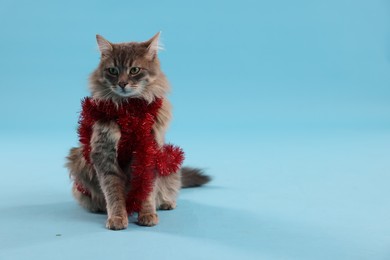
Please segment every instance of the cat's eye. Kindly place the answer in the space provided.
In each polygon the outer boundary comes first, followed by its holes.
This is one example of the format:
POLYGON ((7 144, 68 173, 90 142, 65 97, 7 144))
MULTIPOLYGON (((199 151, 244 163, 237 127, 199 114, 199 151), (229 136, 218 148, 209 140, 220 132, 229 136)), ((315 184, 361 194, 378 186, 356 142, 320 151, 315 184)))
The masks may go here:
POLYGON ((108 67, 108 72, 112 75, 116 76, 119 75, 119 71, 118 68, 114 67, 110 67, 109 69, 108 67))
POLYGON ((132 67, 130 70, 130 74, 134 75, 139 73, 140 72, 140 68, 138 67, 132 67))

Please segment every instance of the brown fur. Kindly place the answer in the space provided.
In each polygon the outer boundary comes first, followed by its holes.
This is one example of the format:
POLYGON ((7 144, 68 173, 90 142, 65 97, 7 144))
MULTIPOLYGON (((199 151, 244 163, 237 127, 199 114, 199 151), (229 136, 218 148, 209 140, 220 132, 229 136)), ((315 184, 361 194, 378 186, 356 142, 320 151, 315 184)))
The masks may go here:
MULTIPOLYGON (((165 76, 160 69, 160 64, 157 54, 159 33, 148 41, 139 43, 134 42, 115 44, 109 42, 100 36, 96 36, 101 54, 101 60, 96 70, 91 74, 90 81, 91 94, 94 99, 109 99, 118 104, 126 102, 131 98, 141 98, 151 102, 157 98, 165 98, 153 128, 153 132, 157 142, 161 147, 164 143, 164 138, 171 116, 171 105, 165 97, 169 90, 169 85, 165 76), (140 69, 138 73, 131 72, 134 67, 140 69)), ((131 176, 130 165, 120 168, 117 162, 117 145, 121 135, 118 125, 114 122, 98 122, 94 125, 91 141, 91 159, 92 165, 87 163, 82 154, 82 146, 70 150, 66 166, 69 170, 71 178, 76 182, 80 183, 90 191, 91 196, 86 196, 74 187, 72 191, 74 196, 81 206, 93 212, 107 212, 108 217, 106 227, 113 230, 125 229, 128 225, 128 220, 125 202, 125 197, 130 188, 128 184, 131 176)), ((181 187, 195 187, 207 183, 210 179, 198 169, 185 167, 176 174, 172 174, 167 177, 156 177, 153 191, 143 204, 138 216, 138 224, 145 226, 152 226, 158 224, 158 217, 156 209, 169 210, 176 208, 176 198, 181 187)))

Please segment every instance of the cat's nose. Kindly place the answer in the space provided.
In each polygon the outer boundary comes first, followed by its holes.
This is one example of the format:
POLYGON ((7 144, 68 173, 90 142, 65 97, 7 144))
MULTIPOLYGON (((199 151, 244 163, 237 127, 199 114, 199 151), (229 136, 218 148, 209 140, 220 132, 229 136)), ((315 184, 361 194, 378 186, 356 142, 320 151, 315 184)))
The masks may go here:
POLYGON ((123 89, 124 89, 128 83, 128 82, 121 81, 117 84, 123 89))

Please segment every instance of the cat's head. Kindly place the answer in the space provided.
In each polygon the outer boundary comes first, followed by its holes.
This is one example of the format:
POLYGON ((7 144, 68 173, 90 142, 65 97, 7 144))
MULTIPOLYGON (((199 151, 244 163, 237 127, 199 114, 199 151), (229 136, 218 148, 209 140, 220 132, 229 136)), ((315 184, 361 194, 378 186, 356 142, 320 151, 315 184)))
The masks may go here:
POLYGON ((159 47, 159 32, 149 40, 144 42, 112 43, 98 35, 96 36, 101 56, 99 65, 90 78, 90 87, 93 97, 97 99, 109 99, 119 103, 130 98, 141 98, 151 102, 156 98, 164 96, 169 90, 169 86, 165 77, 160 68, 160 63, 157 54, 159 47))

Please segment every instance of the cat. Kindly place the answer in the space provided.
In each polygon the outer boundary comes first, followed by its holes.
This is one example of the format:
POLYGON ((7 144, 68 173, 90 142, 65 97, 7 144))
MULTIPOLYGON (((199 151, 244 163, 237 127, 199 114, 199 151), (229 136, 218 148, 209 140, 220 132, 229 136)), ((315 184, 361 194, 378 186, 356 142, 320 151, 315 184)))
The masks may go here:
MULTIPOLYGON (((170 88, 167 79, 161 70, 158 56, 160 32, 147 41, 141 42, 111 43, 100 35, 96 35, 97 43, 101 55, 99 64, 90 77, 90 102, 110 102, 118 108, 134 101, 144 102, 146 108, 151 104, 159 103, 159 107, 151 129, 153 140, 159 149, 164 147, 165 142, 164 138, 171 116, 171 106, 166 96, 170 88)), ((127 195, 131 189, 130 185, 132 178, 134 160, 127 164, 119 164, 118 159, 118 145, 121 141, 121 126, 114 120, 97 120, 93 125, 90 131, 91 138, 87 143, 80 141, 80 145, 71 149, 67 158, 66 166, 69 170, 73 185, 72 191, 73 195, 80 205, 91 212, 107 212, 106 228, 113 230, 122 230, 128 227, 127 195)), ((137 223, 142 226, 155 226, 158 222, 157 209, 164 210, 170 210, 176 208, 176 199, 180 188, 200 186, 209 182, 211 178, 198 168, 182 167, 177 171, 165 176, 156 174, 152 182, 151 190, 146 199, 142 200, 138 215, 137 223)))

